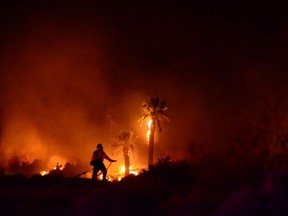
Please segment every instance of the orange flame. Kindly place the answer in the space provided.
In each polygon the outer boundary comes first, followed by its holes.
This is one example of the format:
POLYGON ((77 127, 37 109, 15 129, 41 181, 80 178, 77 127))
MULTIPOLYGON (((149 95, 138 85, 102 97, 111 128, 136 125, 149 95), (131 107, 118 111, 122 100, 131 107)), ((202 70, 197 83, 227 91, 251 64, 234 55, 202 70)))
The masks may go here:
POLYGON ((152 119, 151 119, 149 120, 148 120, 147 124, 148 130, 146 134, 147 140, 149 141, 150 140, 151 128, 152 123, 152 119))
MULTIPOLYGON (((138 175, 138 171, 135 171, 132 165, 131 167, 130 165, 129 170, 130 175, 131 174, 138 175)), ((123 174, 125 174, 126 169, 124 165, 123 165, 118 169, 120 169, 120 173, 123 174)))
POLYGON ((53 155, 50 159, 47 166, 47 170, 44 170, 39 173, 40 175, 44 176, 48 174, 49 174, 50 171, 55 170, 60 171, 58 170, 62 171, 65 168, 66 160, 65 158, 59 156, 53 155))
POLYGON ((57 162, 56 166, 55 166, 49 171, 46 171, 44 170, 39 173, 40 175, 44 176, 48 174, 49 174, 49 172, 53 170, 58 170, 62 171, 64 168, 64 167, 61 163, 60 166, 57 162))
POLYGON ((41 171, 40 174, 42 176, 44 176, 48 174, 47 171, 41 171))

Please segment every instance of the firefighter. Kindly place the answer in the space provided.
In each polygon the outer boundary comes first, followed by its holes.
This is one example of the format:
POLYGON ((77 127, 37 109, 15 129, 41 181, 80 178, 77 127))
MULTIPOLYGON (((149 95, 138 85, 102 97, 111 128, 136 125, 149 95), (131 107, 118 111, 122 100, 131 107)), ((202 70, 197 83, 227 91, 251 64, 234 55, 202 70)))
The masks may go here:
POLYGON ((93 152, 90 163, 91 166, 94 166, 93 170, 92 179, 94 183, 96 183, 97 177, 97 173, 101 170, 103 174, 103 182, 106 183, 107 183, 106 174, 107 176, 107 170, 103 162, 104 159, 106 159, 111 162, 116 162, 116 160, 114 160, 108 157, 104 151, 103 152, 103 147, 101 143, 100 142, 97 146, 97 149, 93 152))

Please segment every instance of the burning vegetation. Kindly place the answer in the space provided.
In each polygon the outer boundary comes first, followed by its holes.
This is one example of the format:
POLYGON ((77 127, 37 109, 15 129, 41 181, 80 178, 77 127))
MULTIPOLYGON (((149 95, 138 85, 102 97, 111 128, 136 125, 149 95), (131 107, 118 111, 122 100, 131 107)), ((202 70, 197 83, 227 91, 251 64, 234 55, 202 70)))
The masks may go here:
MULTIPOLYGON (((53 155, 49 157, 45 156, 46 160, 35 159, 31 161, 28 156, 18 156, 16 155, 9 158, 7 165, 2 166, 7 175, 21 173, 28 176, 31 176, 38 173, 42 176, 55 175, 55 174, 70 178, 74 176, 82 178, 91 178, 92 171, 88 167, 83 160, 76 162, 76 157, 71 163, 64 153, 63 156, 53 155), (84 172, 83 170, 88 170, 84 172)), ((124 160, 124 164, 117 164, 118 168, 114 166, 113 169, 109 170, 109 181, 119 181, 124 177, 130 175, 138 175, 140 171, 145 169, 144 165, 137 166, 137 164, 143 164, 139 160, 135 164, 135 161, 131 163, 131 156, 133 156, 133 160, 139 156, 139 153, 141 148, 139 142, 139 136, 135 136, 134 132, 130 130, 121 130, 118 135, 113 137, 113 144, 110 146, 113 154, 116 156, 121 152, 124 160), (134 155, 136 149, 138 154, 138 155, 134 155)), ((141 123, 146 122, 148 127, 147 129, 146 136, 149 149, 149 156, 148 158, 149 166, 153 166, 153 149, 154 143, 158 142, 158 134, 162 129, 162 127, 167 125, 168 119, 166 112, 167 108, 166 103, 160 100, 159 97, 152 97, 145 101, 141 107, 142 113, 139 122, 141 123)), ((101 179, 103 175, 99 174, 98 178, 101 179)), ((25 151, 23 148, 21 152, 25 151)))
POLYGON ((148 152, 148 166, 152 166, 153 164, 154 150, 154 144, 157 142, 158 134, 162 129, 162 128, 168 124, 169 120, 169 119, 166 112, 168 108, 166 102, 162 101, 161 101, 159 97, 150 97, 143 103, 141 107, 142 109, 142 114, 140 119, 138 120, 143 123, 143 122, 147 123, 148 129, 146 135, 148 142, 149 149, 148 152))

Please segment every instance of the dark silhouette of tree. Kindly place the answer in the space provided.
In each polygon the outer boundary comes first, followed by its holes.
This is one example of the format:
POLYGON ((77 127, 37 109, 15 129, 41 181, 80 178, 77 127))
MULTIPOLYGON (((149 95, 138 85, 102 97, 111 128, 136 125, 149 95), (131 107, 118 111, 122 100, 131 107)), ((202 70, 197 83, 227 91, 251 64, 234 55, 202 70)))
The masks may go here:
POLYGON ((136 137, 135 137, 133 132, 128 130, 121 130, 118 135, 118 136, 115 137, 116 139, 115 143, 112 144, 113 155, 114 154, 116 153, 116 155, 122 150, 124 158, 125 166, 125 176, 129 175, 130 159, 130 153, 134 151, 134 147, 137 145, 136 141, 136 137))
POLYGON ((166 126, 169 121, 169 119, 166 113, 167 107, 168 109, 166 102, 160 100, 159 97, 149 97, 147 101, 143 102, 142 106, 141 107, 142 113, 140 119, 139 118, 140 123, 149 122, 147 121, 151 120, 151 124, 149 138, 148 137, 149 143, 148 158, 148 165, 150 168, 153 164, 153 154, 155 138, 156 134, 162 130, 163 126, 166 126))

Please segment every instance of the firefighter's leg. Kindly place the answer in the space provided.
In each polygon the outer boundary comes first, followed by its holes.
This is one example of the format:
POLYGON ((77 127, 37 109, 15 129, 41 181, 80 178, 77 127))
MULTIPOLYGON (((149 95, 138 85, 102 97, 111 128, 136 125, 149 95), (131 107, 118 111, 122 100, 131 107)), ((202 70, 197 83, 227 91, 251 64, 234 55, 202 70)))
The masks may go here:
POLYGON ((102 164, 101 169, 101 170, 103 174, 103 181, 107 181, 106 178, 107 174, 107 170, 104 164, 102 164))
POLYGON ((97 180, 97 173, 99 172, 99 168, 95 167, 94 167, 92 175, 92 180, 93 184, 96 184, 97 180))

